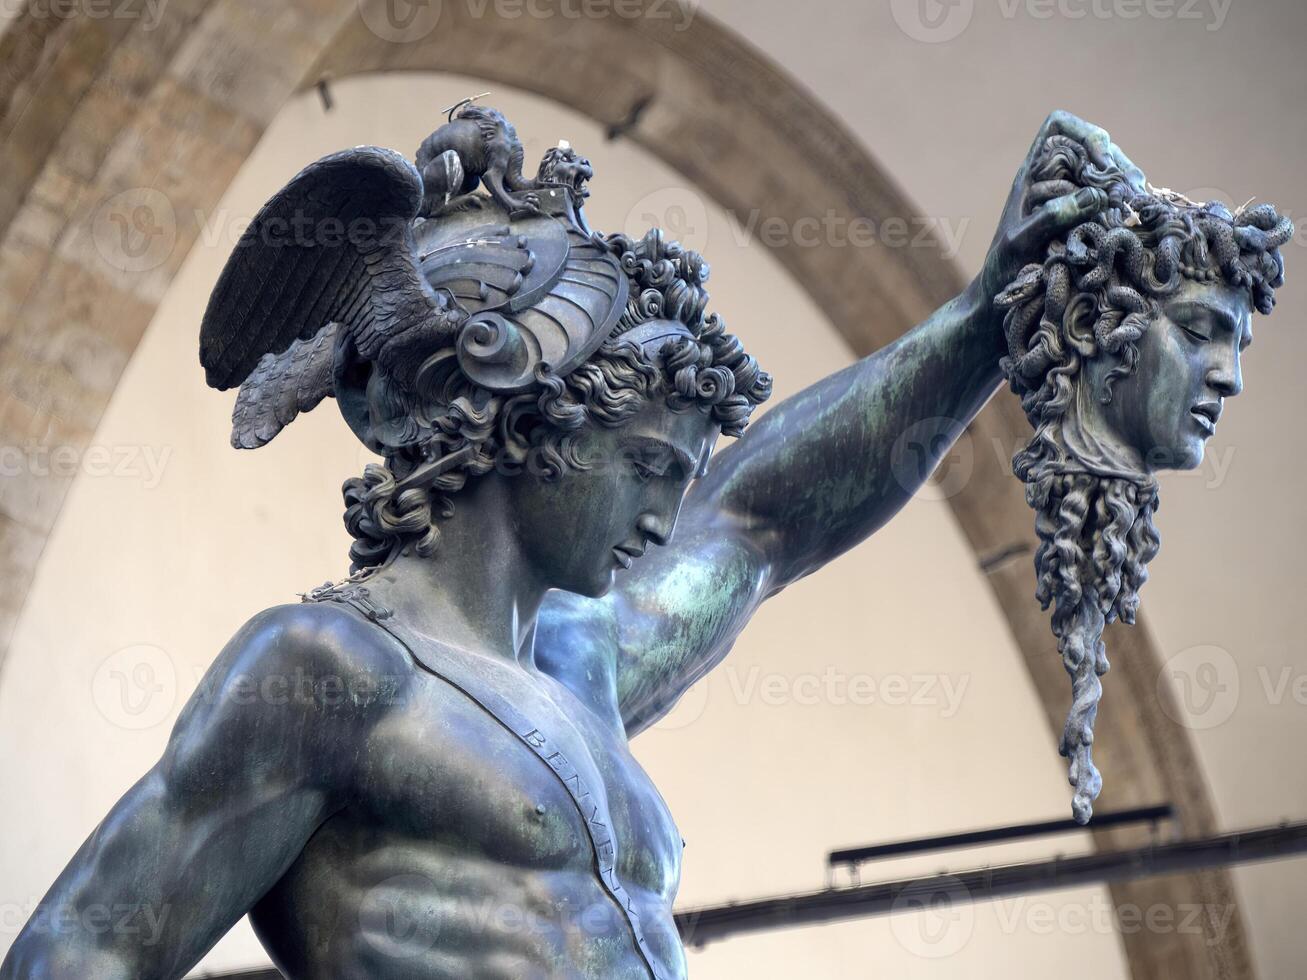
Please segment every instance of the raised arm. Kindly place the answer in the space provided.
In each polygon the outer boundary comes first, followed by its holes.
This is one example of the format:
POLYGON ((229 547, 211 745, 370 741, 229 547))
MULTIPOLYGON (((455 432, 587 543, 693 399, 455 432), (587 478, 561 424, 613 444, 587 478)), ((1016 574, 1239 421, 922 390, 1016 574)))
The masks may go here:
POLYGON ((1029 261, 1042 261, 1049 240, 1107 203, 1100 191, 1057 196, 1058 188, 1036 182, 1028 169, 1047 138, 1062 134, 1083 143, 1100 164, 1111 160, 1142 183, 1143 177, 1102 130, 1066 113, 1055 113, 1046 120, 1016 178, 981 273, 965 291, 897 341, 775 406, 712 462, 708 475, 689 490, 672 547, 648 557, 602 601, 560 599, 542 615, 542 638, 551 638, 550 615, 569 623, 570 634, 612 646, 617 663, 615 680, 623 718, 632 734, 656 720, 703 674, 720 662, 760 602, 857 544, 887 521, 908 501, 998 386, 1004 343, 993 299, 1029 261))
POLYGON ((325 605, 275 608, 255 618, 231 640, 181 714, 162 758, 110 811, 47 893, 0 967, 0 980, 168 980, 182 976, 285 872, 316 828, 348 795, 353 754, 333 750, 339 738, 359 740, 374 721, 368 699, 321 696, 365 682, 386 652, 360 653, 377 647, 376 635, 343 609, 325 605))

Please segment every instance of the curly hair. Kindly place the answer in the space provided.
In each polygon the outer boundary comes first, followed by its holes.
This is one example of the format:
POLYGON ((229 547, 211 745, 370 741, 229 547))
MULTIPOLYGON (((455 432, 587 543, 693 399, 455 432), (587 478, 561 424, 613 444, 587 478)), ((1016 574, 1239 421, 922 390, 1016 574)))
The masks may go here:
POLYGON ((1147 565, 1159 551, 1159 537, 1153 520, 1158 507, 1157 481, 1149 474, 1106 469, 1076 452, 1067 440, 1086 361, 1111 360, 1101 391, 1090 393, 1104 403, 1112 401, 1114 384, 1137 369, 1138 342, 1185 280, 1247 288, 1254 310, 1269 315, 1284 275, 1279 247, 1293 236, 1293 224, 1268 204, 1232 212, 1219 202, 1198 204, 1170 191, 1134 187, 1118 169, 1096 167, 1081 144, 1062 135, 1048 138, 1032 172, 1035 205, 1086 186, 1106 192, 1107 208, 1050 246, 1043 264, 1027 265, 996 301, 1004 313, 1007 354, 1001 365, 1035 432, 1013 459, 1014 473, 1025 482, 1027 501, 1036 514, 1037 597, 1045 610, 1053 605, 1052 628, 1073 687, 1073 702, 1059 748, 1069 762, 1076 820, 1087 822, 1102 782, 1089 754, 1103 674, 1109 667, 1101 634, 1107 622, 1134 622, 1147 565), (1066 321, 1085 313, 1093 320, 1089 337, 1071 339, 1066 321))
POLYGON ((664 238, 656 229, 638 241, 617 234, 604 239, 631 282, 631 297, 613 333, 590 358, 565 377, 538 369, 532 391, 507 397, 496 395, 468 380, 448 352, 437 352, 417 372, 414 397, 398 389, 386 391, 402 430, 387 441, 399 448, 344 484, 345 524, 353 539, 350 571, 357 573, 384 563, 397 549, 412 545, 421 557, 437 553, 440 521, 452 517, 455 497, 468 481, 494 470, 549 480, 589 467, 579 440, 587 426, 620 427, 652 400, 662 397, 673 412, 701 408, 730 436, 741 435, 755 406, 769 398, 772 381, 715 314, 705 318, 709 267, 700 255, 664 238), (665 319, 684 325, 690 335, 674 337, 653 351, 625 336, 640 325, 665 319), (420 467, 432 475, 415 485, 403 485, 420 467))

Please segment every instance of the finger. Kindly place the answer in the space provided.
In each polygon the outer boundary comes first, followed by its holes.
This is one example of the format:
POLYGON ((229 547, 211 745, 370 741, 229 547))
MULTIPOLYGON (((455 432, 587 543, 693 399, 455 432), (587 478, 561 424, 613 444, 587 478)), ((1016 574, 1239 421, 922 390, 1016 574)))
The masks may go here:
POLYGON ((1141 191, 1145 189, 1146 179, 1143 171, 1129 159, 1129 157, 1113 142, 1110 146, 1110 152, 1116 165, 1124 175, 1128 183, 1136 189, 1141 191))
POLYGON ((1071 113, 1060 110, 1051 114, 1046 123, 1049 134, 1058 133, 1076 140, 1084 145, 1092 161, 1100 168, 1115 165, 1111 154, 1112 142, 1107 131, 1071 113))
POLYGON ((1063 234, 1102 211, 1108 205, 1108 198, 1105 192, 1096 188, 1082 188, 1073 194, 1064 195, 1047 202, 1033 212, 1018 228, 1014 236, 1019 246, 1035 248, 1050 240, 1063 234))

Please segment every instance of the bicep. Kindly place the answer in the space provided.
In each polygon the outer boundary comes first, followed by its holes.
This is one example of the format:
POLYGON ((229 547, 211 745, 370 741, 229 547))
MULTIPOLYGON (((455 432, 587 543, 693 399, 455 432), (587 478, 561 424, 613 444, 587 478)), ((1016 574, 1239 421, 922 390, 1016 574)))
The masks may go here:
POLYGON ((349 737, 358 713, 316 703, 312 693, 332 666, 305 653, 303 631, 267 615, 251 622, 225 649, 182 712, 160 762, 122 797, 74 856, 15 945, 14 961, 27 967, 14 976, 55 977, 76 975, 90 963, 106 978, 176 977, 185 972, 279 879, 335 803, 347 777, 340 752, 329 752, 328 738, 349 737), (103 911, 117 909, 122 928, 97 929, 103 911), (299 677, 305 697, 282 694, 281 680, 299 677))

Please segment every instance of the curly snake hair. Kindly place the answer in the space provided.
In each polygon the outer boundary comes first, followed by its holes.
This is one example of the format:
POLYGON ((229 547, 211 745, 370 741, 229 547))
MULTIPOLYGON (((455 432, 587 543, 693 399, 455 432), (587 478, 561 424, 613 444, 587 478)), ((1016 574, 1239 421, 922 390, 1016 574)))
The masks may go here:
POLYGON ((703 258, 654 230, 638 241, 619 234, 605 239, 631 282, 631 297, 612 335, 590 359, 563 378, 541 369, 533 391, 509 397, 497 396, 469 381, 447 357, 439 370, 419 376, 420 401, 396 407, 406 429, 399 441, 405 448, 344 483, 345 524, 352 537, 351 572, 357 574, 384 563, 397 549, 412 545, 421 557, 437 553, 440 521, 453 515, 455 496, 470 480, 494 470, 552 480, 588 467, 580 441, 586 426, 620 427, 654 398, 664 398, 673 412, 701 408, 719 423, 725 436, 741 435, 754 408, 770 396, 772 381, 717 315, 705 317, 709 268, 703 258), (658 318, 683 323, 693 336, 668 340, 654 356, 622 335, 639 325, 658 318), (401 489, 397 484, 423 462, 457 455, 463 457, 426 486, 401 489))
POLYGON ((1014 473, 1024 481, 1040 542, 1035 557, 1038 599, 1045 610, 1053 605, 1052 628, 1073 687, 1073 701, 1059 749, 1069 760, 1069 780, 1075 788, 1073 811, 1078 822, 1087 822, 1102 782, 1090 755, 1101 686, 1098 678, 1109 669, 1101 633, 1107 622, 1134 622, 1147 565, 1158 552, 1159 538, 1153 519, 1158 506, 1157 483, 1150 474, 1100 473, 1074 455, 1063 436, 1063 427, 1073 409, 1084 363, 1102 357, 1115 361, 1097 398, 1109 403, 1114 383, 1136 370, 1139 340, 1159 315, 1163 302, 1185 282, 1223 283, 1248 290, 1253 309, 1269 315, 1284 276, 1280 247, 1293 237, 1294 226, 1268 203, 1232 212, 1219 202, 1198 204, 1170 191, 1133 187, 1119 169, 1096 167, 1079 141, 1055 135, 1047 140, 1032 172, 1034 205, 1091 186, 1107 193, 1107 208, 1050 246, 1043 264, 1027 265, 996 301, 1004 313, 1007 352, 1001 366, 1035 431, 1031 440, 1013 459, 1014 473), (1091 351, 1072 342, 1065 329, 1067 313, 1087 303, 1093 315, 1091 351))

